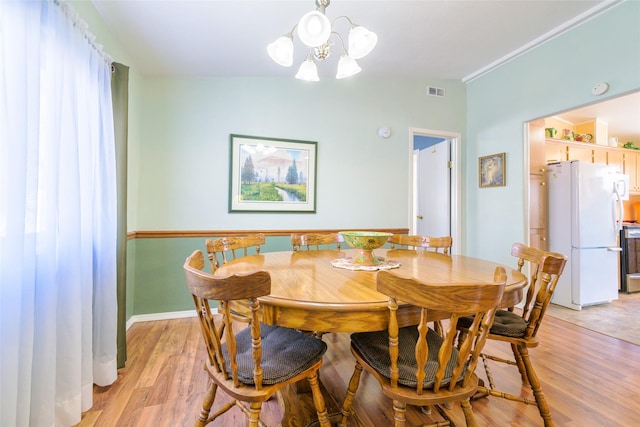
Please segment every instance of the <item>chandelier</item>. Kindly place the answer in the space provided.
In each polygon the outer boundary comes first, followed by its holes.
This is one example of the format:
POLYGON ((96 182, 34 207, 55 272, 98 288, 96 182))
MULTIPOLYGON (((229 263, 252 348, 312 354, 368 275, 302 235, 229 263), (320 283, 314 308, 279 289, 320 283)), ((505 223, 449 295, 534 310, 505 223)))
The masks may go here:
POLYGON ((363 27, 353 23, 347 16, 341 16, 330 22, 325 13, 326 7, 330 4, 330 0, 315 0, 316 10, 305 14, 289 33, 280 37, 266 47, 270 57, 277 63, 288 68, 293 62, 293 32, 297 29, 298 36, 302 43, 309 48, 309 53, 306 59, 301 64, 295 77, 302 80, 311 81, 319 81, 316 61, 323 61, 330 56, 332 45, 331 40, 334 35, 339 41, 342 47, 336 77, 338 79, 349 77, 358 73, 361 69, 355 60, 363 57, 372 51, 377 42, 377 35, 363 27), (343 37, 333 29, 335 22, 342 18, 348 20, 351 27, 348 37, 348 49, 345 45, 343 37))

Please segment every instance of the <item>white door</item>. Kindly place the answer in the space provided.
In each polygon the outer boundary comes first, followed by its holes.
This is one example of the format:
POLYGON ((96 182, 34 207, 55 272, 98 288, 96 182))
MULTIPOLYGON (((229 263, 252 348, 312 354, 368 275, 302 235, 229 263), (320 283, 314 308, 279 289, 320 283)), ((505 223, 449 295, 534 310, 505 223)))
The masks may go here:
POLYGON ((451 181, 449 164, 450 160, 450 140, 445 140, 437 144, 417 151, 417 157, 416 161, 417 171, 416 193, 417 197, 416 226, 417 234, 425 236, 451 236, 451 181))
POLYGON ((411 148, 409 160, 410 197, 409 202, 409 233, 424 235, 449 235, 453 238, 452 254, 464 254, 464 243, 462 239, 461 184, 462 180, 460 167, 461 157, 460 146, 461 134, 454 132, 415 128, 410 128, 410 137, 409 141, 411 148), (438 147, 434 152, 427 149, 432 145, 440 143, 442 148, 438 147), (427 147, 424 154, 419 156, 415 153, 418 149, 427 147), (423 145, 424 138, 437 140, 423 145), (438 155, 442 155, 445 160, 436 162, 438 155), (419 162, 420 157, 424 157, 424 162, 419 162), (429 200, 439 200, 437 204, 429 200))

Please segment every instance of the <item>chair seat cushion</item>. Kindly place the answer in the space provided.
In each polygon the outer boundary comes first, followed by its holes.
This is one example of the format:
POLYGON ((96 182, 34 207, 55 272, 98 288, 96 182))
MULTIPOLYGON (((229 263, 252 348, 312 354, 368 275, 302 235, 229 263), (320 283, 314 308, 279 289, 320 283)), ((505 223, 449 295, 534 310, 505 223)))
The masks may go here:
MULTIPOLYGON (((494 321, 490 331, 491 334, 517 338, 523 337, 528 324, 519 314, 505 310, 498 310, 495 315, 494 321)), ((473 316, 459 318, 458 326, 466 328, 470 327, 473 321, 473 316)))
MULTIPOLYGON (((351 344, 362 356, 366 362, 370 365, 381 375, 389 379, 390 375, 389 339, 388 330, 376 332, 358 333, 351 334, 351 344)), ((418 337, 418 329, 414 326, 399 328, 399 354, 398 358, 399 378, 399 384, 410 387, 417 386, 416 371, 415 347, 418 337)), ((427 334, 427 340, 429 351, 428 359, 425 368, 425 378, 423 382, 423 388, 433 388, 435 374, 438 367, 437 356, 443 341, 442 337, 430 328, 427 334)), ((441 386, 449 383, 455 366, 458 350, 453 348, 453 352, 445 371, 441 386)), ((460 378, 461 381, 466 373, 466 366, 460 378)))
MULTIPOLYGON (((261 324, 262 355, 261 366, 263 370, 263 385, 269 385, 281 383, 299 374, 321 359, 328 346, 321 340, 288 328, 261 324)), ((248 385, 254 385, 253 371, 254 367, 254 360, 252 355, 251 336, 250 326, 236 334, 237 350, 238 378, 241 383, 248 385)), ((226 345, 222 345, 228 372, 230 372, 229 359, 226 345)))

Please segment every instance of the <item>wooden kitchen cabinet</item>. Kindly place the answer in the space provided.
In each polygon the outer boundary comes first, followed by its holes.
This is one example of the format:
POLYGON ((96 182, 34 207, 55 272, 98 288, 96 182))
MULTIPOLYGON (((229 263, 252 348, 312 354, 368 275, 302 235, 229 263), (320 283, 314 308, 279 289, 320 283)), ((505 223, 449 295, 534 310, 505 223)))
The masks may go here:
POLYGON ((544 250, 548 250, 547 245, 547 201, 546 174, 530 174, 530 179, 529 186, 530 190, 529 211, 529 234, 530 246, 544 250))
POLYGON ((567 146, 564 142, 557 140, 550 139, 546 139, 545 148, 545 159, 547 164, 553 162, 559 162, 568 160, 567 155, 567 146))
POLYGON ((607 159, 606 164, 617 168, 618 172, 623 173, 624 171, 624 160, 625 154, 622 150, 618 149, 606 149, 607 159))
POLYGON ((529 122, 529 158, 530 162, 529 167, 529 245, 543 250, 547 250, 547 222, 546 218, 547 212, 547 202, 546 186, 547 172, 547 149, 548 145, 545 139, 545 125, 544 120, 529 122))
POLYGON ((636 193, 640 192, 640 178, 638 175, 638 169, 640 158, 640 153, 630 150, 625 150, 623 153, 623 173, 629 176, 629 184, 631 193, 636 193))
POLYGON ((595 146, 594 144, 593 149, 593 156, 592 154, 593 163, 600 164, 608 164, 608 149, 605 147, 595 146))
POLYGON ((628 152, 632 154, 640 154, 626 149, 609 147, 587 143, 568 141, 553 139, 546 139, 545 150, 545 157, 546 163, 560 161, 577 160, 590 163, 603 164, 617 166, 621 172, 624 167, 624 154, 628 152))
POLYGON ((577 160, 590 163, 594 163, 594 149, 592 144, 588 144, 561 140, 547 139, 546 142, 546 151, 545 155, 547 163, 552 162, 560 161, 577 160))
POLYGON ((573 144, 567 143, 567 156, 568 160, 576 160, 589 163, 594 163, 593 148, 589 145, 585 144, 583 145, 573 144))
POLYGON ((529 123, 529 164, 529 173, 536 174, 544 173, 546 169, 547 160, 545 156, 546 149, 545 142, 545 135, 544 120, 540 120, 529 123))

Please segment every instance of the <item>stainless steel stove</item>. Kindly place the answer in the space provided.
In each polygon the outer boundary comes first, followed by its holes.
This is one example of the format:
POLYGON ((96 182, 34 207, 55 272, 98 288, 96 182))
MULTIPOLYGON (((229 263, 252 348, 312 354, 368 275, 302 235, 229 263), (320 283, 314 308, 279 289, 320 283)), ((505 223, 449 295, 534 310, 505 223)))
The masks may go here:
POLYGON ((640 223, 634 223, 628 222, 623 224, 620 234, 620 244, 622 251, 620 258, 620 278, 621 282, 620 291, 630 293, 640 291, 640 223))

